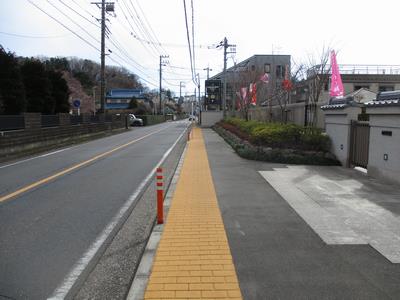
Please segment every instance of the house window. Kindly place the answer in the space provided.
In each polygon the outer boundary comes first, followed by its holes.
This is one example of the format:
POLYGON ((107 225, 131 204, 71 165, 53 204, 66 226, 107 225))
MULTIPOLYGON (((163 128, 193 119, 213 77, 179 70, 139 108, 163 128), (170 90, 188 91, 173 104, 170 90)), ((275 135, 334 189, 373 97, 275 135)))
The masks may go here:
POLYGON ((277 65, 276 68, 276 77, 279 78, 283 78, 284 76, 284 67, 281 65, 277 65))
POLYGON ((379 86, 379 92, 392 91, 394 91, 394 86, 388 85, 382 85, 384 86, 379 86))
POLYGON ((255 69, 255 65, 252 65, 251 67, 251 71, 255 71, 256 67, 255 69))
POLYGON ((266 63, 265 65, 264 63, 264 72, 269 74, 270 73, 271 65, 266 63))

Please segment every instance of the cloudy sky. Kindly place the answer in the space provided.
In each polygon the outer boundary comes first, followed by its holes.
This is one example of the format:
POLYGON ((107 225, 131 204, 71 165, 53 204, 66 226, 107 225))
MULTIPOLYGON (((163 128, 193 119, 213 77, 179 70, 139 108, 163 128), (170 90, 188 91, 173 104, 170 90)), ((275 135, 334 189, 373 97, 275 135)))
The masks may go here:
MULTIPOLYGON (((226 35, 229 43, 236 44, 237 53, 228 59, 228 67, 255 54, 290 54, 296 63, 306 62, 310 55, 318 56, 324 46, 329 46, 338 51, 338 64, 400 65, 400 43, 397 38, 400 27, 398 19, 399 4, 396 0, 362 1, 288 0, 284 1, 248 0, 186 0, 186 5, 190 38, 192 38, 192 19, 194 23, 195 67, 203 81, 206 76, 205 68, 210 67, 212 76, 223 69, 223 51, 214 48, 226 35), (193 19, 191 3, 193 3, 193 19)), ((159 55, 169 55, 169 64, 163 68, 163 86, 179 93, 179 84, 185 85, 182 93, 193 93, 194 86, 192 82, 183 0, 115 0, 115 16, 108 15, 109 38, 106 43, 108 51, 107 64, 124 66, 142 78, 142 82, 151 88, 158 88, 158 83, 159 55)), ((75 56, 100 61, 100 30, 96 20, 100 15, 100 10, 88 0, 0 0, 0 44, 6 49, 23 56, 75 56)))

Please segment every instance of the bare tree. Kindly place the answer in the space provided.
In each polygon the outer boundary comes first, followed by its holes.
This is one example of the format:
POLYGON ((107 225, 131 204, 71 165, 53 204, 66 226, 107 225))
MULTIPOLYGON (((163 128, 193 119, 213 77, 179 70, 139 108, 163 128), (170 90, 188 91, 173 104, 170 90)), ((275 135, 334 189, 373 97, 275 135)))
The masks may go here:
POLYGON ((232 86, 233 94, 232 96, 235 100, 231 107, 236 108, 240 111, 242 118, 249 120, 249 110, 252 106, 252 96, 258 97, 258 99, 265 99, 266 89, 266 85, 260 81, 260 77, 264 74, 261 70, 254 69, 250 70, 246 64, 242 65, 236 65, 233 69, 231 75, 233 85, 232 86), (251 94, 250 88, 250 84, 254 88, 253 92, 251 94), (244 92, 242 92, 242 88, 244 92))
POLYGON ((315 127, 317 124, 318 119, 317 110, 317 104, 324 89, 326 84, 328 84, 331 67, 329 63, 329 59, 331 50, 330 47, 324 47, 321 52, 318 58, 315 58, 315 56, 309 56, 308 61, 306 75, 306 79, 308 87, 308 96, 306 100, 309 111, 308 125, 315 127))

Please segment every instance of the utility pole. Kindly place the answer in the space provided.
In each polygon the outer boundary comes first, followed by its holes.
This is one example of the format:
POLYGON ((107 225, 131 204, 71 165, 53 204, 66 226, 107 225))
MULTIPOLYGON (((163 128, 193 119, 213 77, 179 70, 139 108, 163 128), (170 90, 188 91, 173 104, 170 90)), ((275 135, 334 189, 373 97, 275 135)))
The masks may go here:
POLYGON ((106 113, 105 102, 105 26, 105 0, 102 0, 101 9, 101 87, 100 91, 101 95, 101 112, 105 114, 106 113))
POLYGON ((199 111, 199 117, 198 121, 200 125, 201 123, 201 115, 202 111, 201 106, 201 100, 200 83, 200 75, 201 74, 197 73, 198 90, 198 95, 199 111))
POLYGON ((207 81, 209 78, 209 71, 211 71, 213 70, 209 67, 205 68, 202 70, 207 70, 207 81))
POLYGON ((230 44, 229 45, 226 36, 223 41, 221 41, 217 48, 222 47, 224 48, 224 67, 223 74, 224 72, 223 78, 224 76, 223 85, 223 97, 222 101, 223 109, 223 117, 226 118, 226 99, 227 79, 227 71, 226 73, 227 65, 227 54, 231 53, 235 54, 236 52, 236 45, 230 44), (232 47, 232 50, 229 52, 227 52, 228 47, 232 47))
POLYGON ((159 79, 159 98, 160 96, 159 103, 159 110, 161 115, 162 109, 162 66, 166 66, 167 62, 168 61, 162 60, 165 58, 169 58, 169 56, 164 55, 160 55, 159 68, 160 68, 159 79))
POLYGON ((181 102, 182 96, 182 86, 186 86, 184 84, 184 82, 180 81, 180 95, 179 99, 181 102))
POLYGON ((100 86, 100 103, 101 107, 99 112, 104 113, 106 112, 105 103, 105 39, 106 25, 106 21, 105 14, 109 12, 114 12, 114 2, 107 2, 104 0, 100 1, 102 2, 93 2, 90 4, 94 4, 98 6, 101 10, 101 52, 100 59, 101 57, 100 86))
POLYGON ((223 117, 225 120, 226 116, 226 88, 227 78, 226 80, 227 74, 226 70, 227 66, 227 57, 226 59, 228 45, 227 38, 225 37, 223 42, 224 52, 224 78, 223 95, 223 117))

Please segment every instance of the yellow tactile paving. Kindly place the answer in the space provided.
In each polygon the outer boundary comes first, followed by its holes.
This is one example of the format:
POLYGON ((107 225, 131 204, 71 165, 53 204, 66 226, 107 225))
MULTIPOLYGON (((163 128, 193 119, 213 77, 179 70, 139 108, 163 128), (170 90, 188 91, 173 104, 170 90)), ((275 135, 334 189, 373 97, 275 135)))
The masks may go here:
POLYGON ((173 198, 167 221, 158 249, 144 299, 242 299, 236 274, 218 204, 209 166, 201 129, 195 128, 192 133, 184 162, 173 198))

